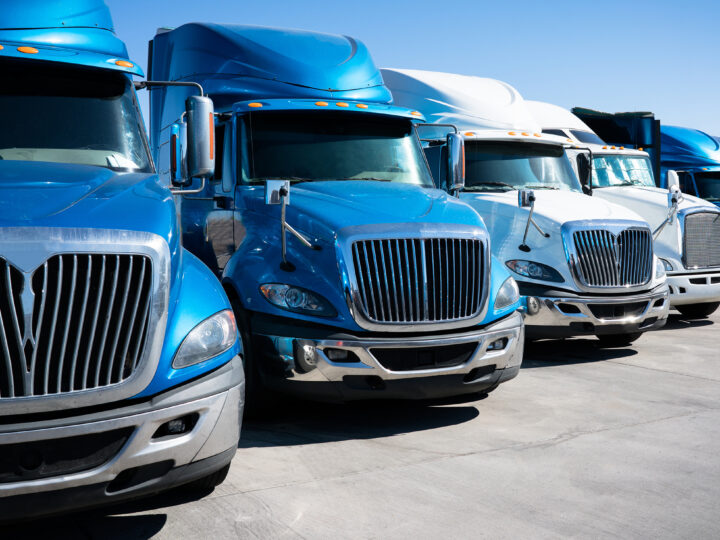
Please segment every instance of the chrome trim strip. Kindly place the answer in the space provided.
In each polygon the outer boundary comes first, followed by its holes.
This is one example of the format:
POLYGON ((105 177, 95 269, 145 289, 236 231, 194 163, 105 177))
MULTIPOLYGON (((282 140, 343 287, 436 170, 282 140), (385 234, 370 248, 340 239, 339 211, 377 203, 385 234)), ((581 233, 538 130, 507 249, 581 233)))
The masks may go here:
POLYGON ((170 252, 166 241, 160 236, 149 232, 103 229, 33 227, 9 227, 0 229, 0 256, 15 267, 24 272, 31 272, 38 268, 54 255, 65 254, 112 254, 145 255, 153 260, 153 282, 151 287, 148 332, 145 349, 139 362, 143 365, 124 381, 116 385, 52 395, 11 398, 0 398, 0 414, 23 414, 81 407, 130 398, 145 388, 153 378, 158 364, 167 322, 170 278, 170 252))

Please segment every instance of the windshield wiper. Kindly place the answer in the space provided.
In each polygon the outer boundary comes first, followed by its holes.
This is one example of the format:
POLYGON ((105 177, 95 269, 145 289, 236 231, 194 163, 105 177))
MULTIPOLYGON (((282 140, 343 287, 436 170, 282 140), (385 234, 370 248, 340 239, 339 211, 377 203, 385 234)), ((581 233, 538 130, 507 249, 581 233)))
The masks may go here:
POLYGON ((545 185, 527 185, 522 187, 525 189, 540 189, 555 190, 559 190, 560 188, 555 186, 545 185))
POLYGON ((383 178, 369 177, 349 177, 345 178, 340 178, 326 179, 329 181, 335 180, 344 181, 352 181, 356 180, 361 181, 373 181, 390 182, 393 180, 383 178))
POLYGON ((508 188, 508 190, 515 190, 518 188, 507 183, 499 182, 481 182, 472 186, 465 185, 462 191, 488 191, 488 189, 485 189, 484 186, 492 186, 504 188, 508 188))

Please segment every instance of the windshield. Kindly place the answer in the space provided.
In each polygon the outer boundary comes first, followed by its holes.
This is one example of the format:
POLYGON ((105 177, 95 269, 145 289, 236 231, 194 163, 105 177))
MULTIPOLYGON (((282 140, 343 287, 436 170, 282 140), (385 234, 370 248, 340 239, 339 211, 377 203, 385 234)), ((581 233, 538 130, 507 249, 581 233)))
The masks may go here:
POLYGON ((394 182, 433 187, 432 179, 410 120, 359 113, 340 113, 321 111, 287 111, 250 113, 239 140, 246 140, 250 155, 243 168, 244 182, 258 182, 270 178, 304 181, 323 181, 360 180, 394 182))
POLYGON ((594 133, 586 131, 578 130, 570 130, 571 134, 579 141, 583 143, 590 144, 596 144, 605 145, 604 141, 594 133))
POLYGON ((702 198, 712 202, 716 202, 720 201, 720 171, 697 173, 694 174, 699 196, 702 198))
POLYGON ((654 178, 650 161, 647 157, 641 156, 615 155, 602 155, 594 157, 593 161, 592 182, 593 187, 628 186, 632 185, 647 186, 655 186, 654 178))
POLYGON ((465 191, 506 191, 524 189, 551 189, 580 191, 579 183, 569 163, 564 156, 563 147, 540 144, 493 142, 489 141, 465 140, 466 176, 465 191))
POLYGON ((0 117, 3 121, 3 128, 0 132, 0 160, 33 161, 94 165, 120 171, 148 172, 152 170, 143 129, 131 82, 124 74, 107 70, 80 68, 65 64, 57 65, 51 62, 5 60, 0 62, 3 78, 0 88, 0 117))

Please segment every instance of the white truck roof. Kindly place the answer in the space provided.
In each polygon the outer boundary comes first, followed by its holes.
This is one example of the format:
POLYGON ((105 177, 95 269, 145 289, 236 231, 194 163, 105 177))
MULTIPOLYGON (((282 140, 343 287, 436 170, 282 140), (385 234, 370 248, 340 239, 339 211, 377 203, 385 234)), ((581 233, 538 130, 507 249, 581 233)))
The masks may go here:
POLYGON ((517 90, 509 84, 493 79, 429 71, 382 68, 381 71, 385 84, 392 91, 394 104, 421 111, 430 123, 454 123, 460 130, 495 129, 541 132, 540 126, 526 106, 525 101, 517 90))

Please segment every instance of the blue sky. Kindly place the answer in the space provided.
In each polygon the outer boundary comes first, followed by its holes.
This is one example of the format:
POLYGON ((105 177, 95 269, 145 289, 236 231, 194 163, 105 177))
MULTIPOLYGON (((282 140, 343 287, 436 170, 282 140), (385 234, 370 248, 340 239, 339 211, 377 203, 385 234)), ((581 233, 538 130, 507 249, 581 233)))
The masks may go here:
POLYGON ((188 22, 218 22, 295 28, 350 35, 366 42, 378 66, 435 70, 496 78, 514 85, 525 98, 547 101, 566 107, 583 106, 612 112, 636 110, 652 110, 663 123, 694 127, 720 136, 720 2, 707 0, 687 1, 607 0, 602 2, 523 0, 488 1, 482 0, 456 0, 447 2, 370 0, 356 3, 313 0, 270 0, 249 2, 237 0, 106 0, 114 18, 117 35, 127 43, 131 58, 146 68, 148 41, 160 26, 176 27, 188 22))

